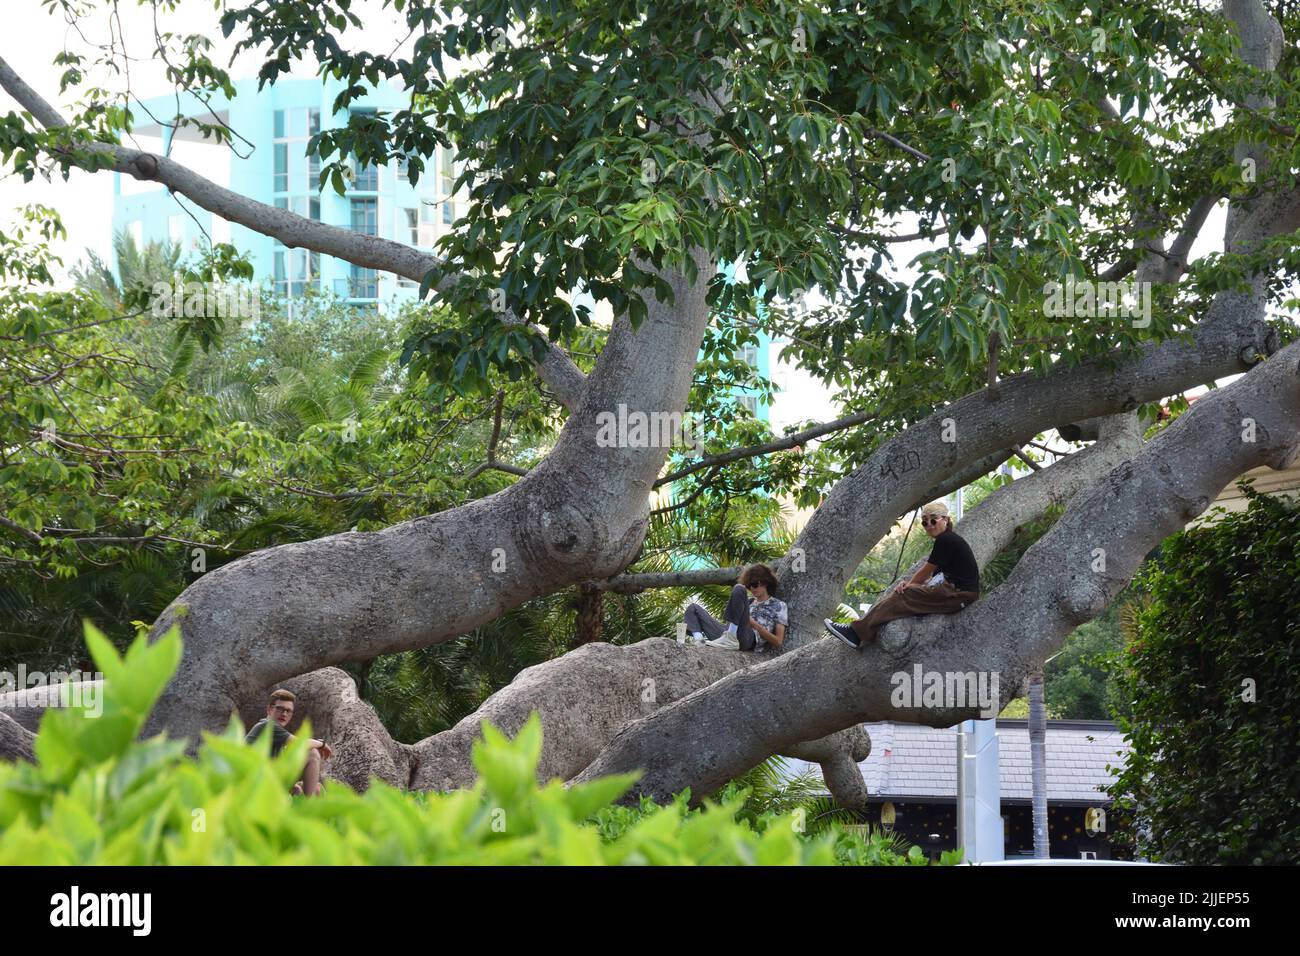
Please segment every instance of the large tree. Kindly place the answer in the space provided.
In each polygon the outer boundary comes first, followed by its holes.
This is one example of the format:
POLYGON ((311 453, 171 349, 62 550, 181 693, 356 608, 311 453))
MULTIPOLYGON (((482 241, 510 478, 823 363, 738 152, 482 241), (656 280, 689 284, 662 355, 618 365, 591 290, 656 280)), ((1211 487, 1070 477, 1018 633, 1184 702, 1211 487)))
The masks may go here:
MULTIPOLYGON (((155 622, 154 636, 179 625, 186 654, 150 725, 189 737, 256 708, 266 687, 284 682, 303 690, 307 713, 343 744, 338 774, 361 783, 369 772, 411 787, 451 787, 466 782, 468 747, 484 716, 513 729, 534 708, 547 729, 542 772, 569 778, 640 767, 639 793, 706 792, 777 751, 816 758, 840 800, 861 802, 862 720, 903 719, 943 726, 976 714, 973 708, 893 706, 890 677, 895 671, 998 672, 1004 704, 1077 625, 1102 611, 1148 552, 1247 467, 1287 464, 1300 449, 1300 345, 1282 347, 1292 327, 1269 319, 1294 277, 1300 194, 1296 181, 1296 52, 1282 41, 1295 9, 1242 0, 1213 11, 1182 2, 649 3, 386 3, 412 32, 398 54, 375 54, 350 45, 357 18, 342 0, 258 0, 223 15, 222 28, 265 57, 261 78, 272 83, 305 54, 346 83, 340 110, 383 77, 406 84, 411 106, 390 115, 359 113, 313 140, 325 182, 343 190, 346 165, 406 159, 417 177, 437 142, 455 149, 472 201, 437 254, 310 221, 219 187, 172 160, 120 144, 131 117, 116 94, 90 88, 67 117, 0 60, 0 84, 23 108, 2 122, 5 158, 25 176, 47 168, 112 169, 162 185, 219 216, 297 246, 417 280, 457 318, 415 331, 406 347, 411 374, 473 391, 528 368, 567 410, 557 441, 538 465, 492 496, 374 532, 350 533, 258 551, 199 578, 155 622), (691 460, 657 442, 606 442, 609 415, 671 415, 711 405, 692 385, 702 345, 720 328, 762 328, 789 338, 789 355, 835 389, 846 416, 822 429, 826 444, 763 475, 817 509, 777 568, 792 617, 786 652, 766 662, 654 640, 623 649, 595 643, 525 673, 456 728, 411 746, 394 743, 334 665, 447 641, 534 597, 582 583, 592 592, 734 580, 733 568, 668 573, 638 564, 655 487, 725 484, 757 457, 812 436, 691 460), (1052 426, 1093 442, 1086 451, 1002 488, 970 516, 967 531, 984 562, 1051 503, 1069 506, 1002 586, 959 615, 893 622, 860 654, 817 636, 861 560, 903 513, 988 471, 1052 426), (1129 413, 1187 389, 1245 371, 1145 443, 1129 413), (570 303, 579 289, 612 308, 613 325, 585 373, 568 352, 590 315, 570 303), (1137 317, 1083 303, 1060 314, 1058 288, 1075 280, 1107 297, 1125 280, 1152 308, 1137 317), (1217 203, 1228 207, 1222 253, 1191 263, 1191 246, 1217 203), (912 237, 932 240, 905 282, 890 251, 912 237), (826 305, 799 307, 809 289, 826 305)), ((232 91, 201 37, 151 37, 184 85, 232 91)), ((64 52, 65 83, 76 87, 89 60, 64 52)))

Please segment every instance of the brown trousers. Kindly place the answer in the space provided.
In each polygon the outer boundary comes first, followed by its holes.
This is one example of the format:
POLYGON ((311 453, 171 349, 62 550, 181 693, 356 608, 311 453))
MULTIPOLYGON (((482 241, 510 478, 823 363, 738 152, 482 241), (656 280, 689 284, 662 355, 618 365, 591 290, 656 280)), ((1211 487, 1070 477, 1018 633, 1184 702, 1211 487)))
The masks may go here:
POLYGON ((895 591, 872 607, 865 617, 853 622, 851 626, 864 643, 875 641, 879 626, 896 619, 920 615, 955 613, 978 599, 978 593, 967 591, 958 591, 952 584, 945 582, 935 586, 913 585, 903 592, 895 591))

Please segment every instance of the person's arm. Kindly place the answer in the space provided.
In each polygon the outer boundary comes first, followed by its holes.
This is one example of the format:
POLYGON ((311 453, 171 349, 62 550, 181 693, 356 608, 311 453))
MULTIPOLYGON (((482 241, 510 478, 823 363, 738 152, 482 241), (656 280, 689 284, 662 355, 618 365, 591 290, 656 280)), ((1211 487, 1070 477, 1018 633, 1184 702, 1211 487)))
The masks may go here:
POLYGON ((930 579, 937 570, 937 565, 927 561, 916 573, 911 579, 900 582, 897 590, 902 591, 912 586, 917 586, 922 585, 930 579))
POLYGON ((765 628, 755 619, 751 617, 750 620, 751 628, 766 642, 775 647, 780 647, 783 642, 785 630, 785 624, 781 623, 777 623, 772 631, 765 628))
MULTIPOLYGON (((320 749, 322 758, 329 759, 332 755, 332 749, 324 741, 313 738, 309 741, 309 749, 320 749)), ((286 740, 296 739, 294 735, 283 728, 276 725, 281 732, 285 735, 286 740)))

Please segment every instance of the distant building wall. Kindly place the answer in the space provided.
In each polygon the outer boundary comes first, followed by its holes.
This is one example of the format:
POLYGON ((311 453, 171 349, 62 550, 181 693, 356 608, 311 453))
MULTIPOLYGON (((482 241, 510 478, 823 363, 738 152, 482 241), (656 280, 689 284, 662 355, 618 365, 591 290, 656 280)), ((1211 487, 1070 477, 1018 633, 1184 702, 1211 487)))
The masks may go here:
MULTIPOLYGON (((417 186, 411 186, 403 163, 393 162, 380 168, 356 169, 344 196, 318 186, 319 162, 304 155, 309 137, 320 129, 346 126, 347 114, 332 111, 332 104, 345 85, 339 80, 287 79, 258 90, 255 79, 238 82, 234 99, 217 96, 207 106, 191 95, 157 97, 137 108, 136 135, 161 138, 163 153, 182 144, 203 144, 200 132, 187 126, 173 133, 165 126, 178 114, 209 123, 224 122, 239 135, 233 150, 208 139, 223 168, 216 180, 237 193, 263 203, 289 209, 325 223, 429 249, 464 211, 464 196, 450 196, 454 173, 450 154, 440 147, 428 161, 417 186), (158 122, 140 123, 152 115, 158 122)), ((168 239, 181 242, 188 253, 207 241, 229 242, 250 258, 257 278, 271 282, 279 293, 293 297, 311 288, 359 303, 393 304, 416 299, 418 282, 359 268, 341 260, 300 249, 288 249, 274 239, 237 224, 227 224, 200 207, 161 188, 137 188, 118 174, 114 176, 114 232, 125 231, 141 242, 168 239)), ((374 87, 350 108, 354 111, 375 110, 390 112, 409 106, 409 95, 391 85, 374 87)))

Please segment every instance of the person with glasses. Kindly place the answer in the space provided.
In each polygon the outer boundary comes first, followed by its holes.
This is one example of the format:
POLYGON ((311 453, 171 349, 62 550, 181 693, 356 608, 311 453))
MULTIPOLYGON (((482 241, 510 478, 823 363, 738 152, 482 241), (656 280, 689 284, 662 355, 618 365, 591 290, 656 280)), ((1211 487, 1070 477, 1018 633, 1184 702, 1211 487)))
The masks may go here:
MULTIPOLYGON (((286 689, 280 688, 272 692, 265 717, 257 722, 246 735, 246 743, 254 743, 269 727, 272 733, 271 754, 274 758, 294 736, 286 729, 293 716, 296 696, 286 689)), ((323 763, 332 756, 332 749, 324 741, 312 739, 304 772, 299 782, 294 784, 293 795, 317 796, 324 792, 322 781, 323 763)))
POLYGON ((745 569, 733 589, 724 613, 724 622, 717 621, 705 608, 695 603, 689 604, 684 614, 686 626, 694 643, 725 649, 765 652, 779 648, 783 642, 788 622, 787 605, 774 596, 778 583, 773 571, 766 564, 754 564, 745 569))
POLYGON ((880 626, 895 619, 919 615, 955 613, 978 599, 980 592, 979 569, 969 544, 954 531, 948 510, 944 502, 933 502, 922 509, 922 526, 934 544, 926 561, 911 579, 900 582, 894 591, 872 607, 866 616, 849 624, 839 624, 826 619, 823 624, 830 634, 856 648, 875 640, 880 626))

